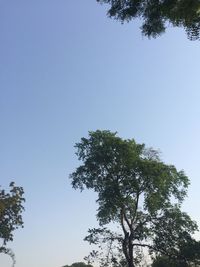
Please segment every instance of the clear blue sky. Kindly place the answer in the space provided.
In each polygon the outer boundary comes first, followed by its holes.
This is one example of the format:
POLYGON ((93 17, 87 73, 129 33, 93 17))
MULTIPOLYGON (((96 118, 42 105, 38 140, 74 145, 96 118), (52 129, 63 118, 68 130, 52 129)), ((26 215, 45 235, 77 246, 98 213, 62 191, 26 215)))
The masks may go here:
MULTIPOLYGON (((74 153, 74 144, 87 134, 88 130, 105 129, 116 131, 124 138, 132 138, 161 150, 163 161, 174 164, 179 169, 183 169, 192 181, 184 208, 200 225, 199 192, 200 183, 199 179, 200 167, 199 161, 200 141, 200 74, 200 43, 187 40, 185 33, 179 29, 170 29, 161 38, 149 40, 141 36, 138 22, 123 25, 106 17, 105 6, 98 5, 95 0, 0 0, 0 164, 0 184, 6 188, 11 180, 24 187, 26 200, 26 211, 24 215, 25 228, 15 232, 15 240, 8 245, 15 251, 17 262, 16 267, 57 267, 81 260, 89 252, 89 247, 82 240, 89 227, 95 226, 95 198, 91 192, 80 193, 71 189, 68 177, 78 163, 74 153)), ((11 262, 8 257, 0 255, 0 266, 9 267, 11 262)))

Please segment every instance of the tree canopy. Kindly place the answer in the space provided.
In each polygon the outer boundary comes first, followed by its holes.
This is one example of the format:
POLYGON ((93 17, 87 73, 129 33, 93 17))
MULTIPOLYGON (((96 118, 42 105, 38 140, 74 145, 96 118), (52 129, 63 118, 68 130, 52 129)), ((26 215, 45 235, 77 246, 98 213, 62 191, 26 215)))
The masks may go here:
POLYGON ((62 267, 93 267, 93 266, 89 264, 85 264, 84 262, 76 262, 70 265, 66 265, 62 267))
POLYGON ((159 256, 155 258, 153 262, 152 267, 185 267, 181 265, 179 263, 175 262, 174 261, 169 259, 168 257, 164 256, 159 256))
POLYGON ((94 267, 90 264, 85 264, 85 262, 81 262, 83 261, 79 262, 75 262, 70 265, 66 265, 62 267, 94 267))
POLYGON ((97 2, 109 4, 110 8, 108 10, 108 16, 113 17, 121 22, 130 21, 136 18, 140 18, 142 20, 142 24, 141 29, 143 34, 149 37, 156 37, 165 32, 167 26, 171 25, 184 28, 188 36, 191 40, 199 39, 200 35, 200 0, 96 0, 97 2))
POLYGON ((177 257, 175 258, 171 258, 166 256, 160 255, 159 255, 155 258, 153 262, 152 267, 169 267, 167 266, 174 267, 185 267, 200 266, 200 241, 197 241, 192 238, 188 236, 188 238, 187 242, 183 243, 180 242, 176 248, 177 250, 177 257))
POLYGON ((9 255, 13 259, 13 263, 15 262, 14 255, 12 251, 8 248, 7 249, 6 245, 8 241, 13 241, 13 231, 20 227, 23 227, 22 212, 24 210, 23 203, 25 200, 23 196, 24 192, 22 187, 19 187, 15 186, 14 182, 10 182, 10 191, 8 194, 3 188, 2 190, 0 186, 0 239, 2 240, 2 244, 0 247, 0 253, 4 253, 9 255))
POLYGON ((98 205, 97 216, 100 227, 89 230, 85 240, 92 244, 98 245, 100 250, 96 251, 94 249, 86 259, 91 263, 93 258, 99 258, 101 266, 124 266, 133 267, 138 265, 142 259, 143 248, 147 248, 151 255, 161 254, 176 259, 180 256, 178 248, 179 244, 185 245, 191 237, 191 236, 197 229, 196 223, 190 219, 188 215, 180 210, 181 204, 187 192, 187 188, 189 184, 189 180, 183 171, 179 171, 172 165, 167 165, 161 160, 157 151, 142 144, 136 143, 134 139, 123 139, 117 136, 117 133, 98 130, 94 132, 89 132, 89 138, 82 138, 80 142, 75 145, 78 158, 82 163, 70 176, 73 188, 82 190, 86 188, 92 190, 97 193, 97 200, 98 205), (113 230, 112 223, 118 226, 118 230, 113 230))

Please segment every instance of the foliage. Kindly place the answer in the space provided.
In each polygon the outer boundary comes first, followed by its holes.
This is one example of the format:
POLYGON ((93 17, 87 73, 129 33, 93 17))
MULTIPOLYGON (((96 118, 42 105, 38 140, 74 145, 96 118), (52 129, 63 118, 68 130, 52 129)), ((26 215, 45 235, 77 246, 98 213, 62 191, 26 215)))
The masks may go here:
POLYGON ((117 134, 109 131, 102 131, 98 130, 95 132, 89 132, 89 138, 82 138, 80 143, 76 144, 77 153, 78 158, 82 163, 70 176, 73 188, 82 190, 85 188, 94 190, 97 194, 97 201, 98 205, 97 216, 100 226, 98 229, 89 229, 89 233, 85 240, 92 244, 98 245, 99 251, 92 251, 87 260, 92 263, 93 258, 99 258, 100 266, 126 266, 133 267, 139 265, 143 257, 143 248, 148 249, 150 253, 158 252, 164 255, 176 257, 177 255, 176 246, 181 243, 185 244, 192 233, 197 230, 197 226, 186 213, 181 212, 180 207, 185 196, 189 182, 188 178, 183 171, 177 171, 173 165, 168 165, 161 161, 158 152, 150 148, 146 148, 144 144, 138 144, 132 139, 125 140, 117 136, 117 134), (113 232, 113 225, 110 229, 107 227, 113 223, 120 228, 113 232))
POLYGON ((24 192, 22 187, 17 187, 13 182, 11 183, 10 184, 10 191, 11 192, 7 193, 0 187, 0 237, 2 240, 2 246, 0 246, 0 253, 3 253, 9 255, 13 260, 13 265, 15 261, 13 252, 10 249, 6 247, 7 242, 9 241, 13 241, 13 234, 14 230, 20 227, 23 227, 22 215, 21 214, 24 209, 23 205, 22 204, 25 200, 23 197, 24 192))
POLYGON ((160 256, 156 257, 152 265, 152 267, 170 267, 168 266, 173 267, 183 267, 185 266, 180 266, 178 263, 174 262, 167 257, 165 256, 160 256))
POLYGON ((76 262, 70 265, 66 265, 62 267, 93 267, 93 266, 89 264, 85 264, 84 262, 76 262))
POLYGON ((128 21, 137 18, 144 20, 141 29, 143 34, 149 37, 155 37, 166 31, 166 25, 170 24, 174 26, 182 27, 187 31, 188 37, 192 40, 199 39, 200 35, 200 0, 96 0, 97 2, 109 4, 110 6, 108 13, 109 16, 121 21, 121 22, 128 21))
POLYGON ((200 242, 195 240, 192 238, 188 236, 188 238, 187 242, 183 244, 183 243, 178 244, 177 251, 177 256, 173 258, 170 258, 165 256, 159 255, 155 258, 153 262, 152 267, 169 267, 167 266, 176 267, 185 267, 200 266, 200 242))

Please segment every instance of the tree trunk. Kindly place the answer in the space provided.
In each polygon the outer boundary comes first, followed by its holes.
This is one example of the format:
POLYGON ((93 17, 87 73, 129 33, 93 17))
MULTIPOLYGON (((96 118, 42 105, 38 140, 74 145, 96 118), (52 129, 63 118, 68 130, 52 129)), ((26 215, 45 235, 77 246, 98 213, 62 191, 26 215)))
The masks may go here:
POLYGON ((129 236, 129 243, 128 247, 129 257, 128 267, 134 267, 135 265, 134 264, 133 251, 133 247, 132 243, 131 236, 129 236))
POLYGON ((132 233, 133 231, 131 223, 128 220, 125 213, 124 208, 122 208, 121 211, 121 224, 124 234, 124 236, 122 244, 122 249, 127 263, 128 267, 135 267, 135 266, 133 258, 133 252, 132 237, 132 233), (125 223, 126 223, 129 229, 130 230, 126 230, 125 223))
POLYGON ((135 267, 134 263, 132 262, 134 261, 129 260, 128 265, 128 267, 135 267))

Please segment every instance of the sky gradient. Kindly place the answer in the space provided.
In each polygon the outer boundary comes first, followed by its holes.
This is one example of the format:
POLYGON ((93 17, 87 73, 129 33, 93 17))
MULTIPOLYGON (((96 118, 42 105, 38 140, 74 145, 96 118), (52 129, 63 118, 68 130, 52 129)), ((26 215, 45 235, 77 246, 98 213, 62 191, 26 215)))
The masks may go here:
MULTIPOLYGON (((95 211, 96 207, 94 193, 86 192, 72 191, 68 177, 78 164, 75 154, 74 145, 83 136, 87 136, 88 130, 105 129, 117 131, 122 138, 131 138, 160 150, 164 161, 184 170, 191 180, 187 198, 183 207, 200 226, 199 193, 200 183, 199 179, 200 123, 200 89, 200 41, 192 42, 188 40, 183 30, 170 28, 159 38, 150 40, 141 36, 138 21, 123 25, 106 17, 106 7, 98 4, 93 0, 0 0, 0 165, 0 184, 6 189, 11 180, 24 187, 26 202, 24 215, 24 229, 16 231, 14 241, 8 245, 15 251, 17 262, 16 267, 57 267, 81 260, 88 253, 90 248, 83 240, 88 228, 96 225, 95 211)), ((12 261, 6 256, 0 255, 0 267, 10 267, 12 261)))

